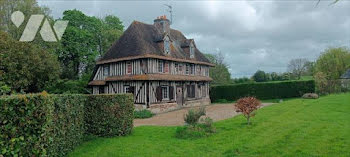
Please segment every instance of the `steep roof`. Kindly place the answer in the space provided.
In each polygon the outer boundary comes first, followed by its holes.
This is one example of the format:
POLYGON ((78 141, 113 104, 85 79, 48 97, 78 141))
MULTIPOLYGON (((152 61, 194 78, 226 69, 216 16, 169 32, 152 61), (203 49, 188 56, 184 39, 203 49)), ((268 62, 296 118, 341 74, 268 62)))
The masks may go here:
POLYGON ((140 56, 151 57, 149 56, 157 57, 161 57, 169 59, 175 59, 185 61, 192 61, 198 63, 206 63, 210 64, 209 60, 195 47, 195 58, 190 58, 189 50, 188 46, 192 39, 187 39, 179 30, 170 29, 169 37, 172 42, 171 45, 171 51, 170 55, 164 54, 163 49, 163 44, 162 40, 165 34, 160 33, 154 25, 146 24, 138 21, 134 21, 123 34, 118 41, 116 41, 108 51, 96 64, 102 64, 116 61, 129 58, 136 58, 140 56))
POLYGON ((350 79, 350 69, 348 69, 341 77, 341 79, 350 79))

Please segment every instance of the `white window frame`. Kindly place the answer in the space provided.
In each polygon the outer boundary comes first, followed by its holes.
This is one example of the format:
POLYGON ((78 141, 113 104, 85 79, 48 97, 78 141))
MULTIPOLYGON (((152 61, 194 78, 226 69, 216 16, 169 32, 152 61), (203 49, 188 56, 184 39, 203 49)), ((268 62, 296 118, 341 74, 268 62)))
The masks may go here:
POLYGON ((168 36, 166 35, 164 38, 164 50, 165 54, 170 54, 170 40, 168 36))
POLYGON ((175 74, 178 74, 179 72, 179 64, 177 63, 175 63, 174 67, 175 65, 175 74))
POLYGON ((195 74, 195 71, 196 69, 194 64, 190 64, 190 74, 193 75, 195 74))
POLYGON ((190 45, 190 58, 194 58, 195 54, 195 48, 192 42, 190 45))
POLYGON ((185 72, 186 70, 185 74, 188 75, 190 74, 190 65, 188 64, 186 64, 185 69, 186 67, 185 72))
POLYGON ((130 91, 130 85, 124 85, 124 93, 129 93, 130 91))
POLYGON ((160 60, 158 60, 158 72, 160 73, 164 73, 164 61, 160 60))
POLYGON ((162 88, 161 92, 162 90, 162 96, 163 100, 169 100, 169 86, 163 86, 160 88, 162 88))

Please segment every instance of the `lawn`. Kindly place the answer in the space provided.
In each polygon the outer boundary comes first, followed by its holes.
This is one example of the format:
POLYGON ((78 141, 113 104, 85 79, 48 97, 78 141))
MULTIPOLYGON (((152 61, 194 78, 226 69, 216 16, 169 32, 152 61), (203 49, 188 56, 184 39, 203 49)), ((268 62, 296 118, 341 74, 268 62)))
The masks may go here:
POLYGON ((176 127, 166 127, 148 126, 136 127, 131 135, 125 137, 105 138, 96 138, 84 143, 69 155, 72 156, 133 156, 225 156, 229 157, 234 156, 337 156, 350 156, 350 93, 328 96, 315 100, 296 99, 273 105, 260 109, 252 120, 252 126, 246 126, 244 116, 239 116, 214 123, 217 129, 217 133, 209 137, 200 139, 190 140, 181 140, 174 137, 176 127))

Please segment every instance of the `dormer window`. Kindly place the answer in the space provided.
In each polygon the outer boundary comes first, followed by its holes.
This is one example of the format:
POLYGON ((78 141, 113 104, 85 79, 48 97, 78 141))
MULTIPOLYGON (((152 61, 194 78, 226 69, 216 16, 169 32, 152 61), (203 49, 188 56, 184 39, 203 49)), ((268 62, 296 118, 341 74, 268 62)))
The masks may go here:
POLYGON ((195 54, 195 48, 192 42, 190 45, 190 58, 194 58, 195 54))
POLYGON ((170 54, 170 40, 167 34, 164 39, 164 50, 165 54, 170 54))

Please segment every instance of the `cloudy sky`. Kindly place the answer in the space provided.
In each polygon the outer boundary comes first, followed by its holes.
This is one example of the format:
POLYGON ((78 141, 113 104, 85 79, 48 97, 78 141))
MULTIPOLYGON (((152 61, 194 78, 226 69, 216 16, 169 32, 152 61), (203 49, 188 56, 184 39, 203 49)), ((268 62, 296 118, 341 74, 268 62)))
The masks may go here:
POLYGON ((278 0, 260 1, 241 1, 237 0, 233 1, 160 1, 91 1, 93 0, 78 1, 60 0, 62 1, 45 0, 38 3, 47 6, 52 10, 52 15, 56 18, 61 17, 64 10, 73 9, 78 9, 91 16, 103 17, 110 14, 118 16, 127 28, 133 20, 152 24, 155 17, 168 13, 164 4, 171 4, 173 7, 173 23, 172 28, 182 31, 187 38, 194 38, 197 46, 203 53, 210 53, 212 54, 220 52, 225 56, 225 61, 229 67, 232 77, 237 78, 237 77, 250 76, 258 69, 270 72, 286 72, 288 61, 294 58, 306 58, 313 61, 318 57, 323 50, 329 47, 345 46, 350 47, 350 1, 346 0, 342 0, 338 3, 334 5, 330 5, 331 1, 321 1, 318 6, 316 1, 297 1, 293 0, 287 1, 278 0))

